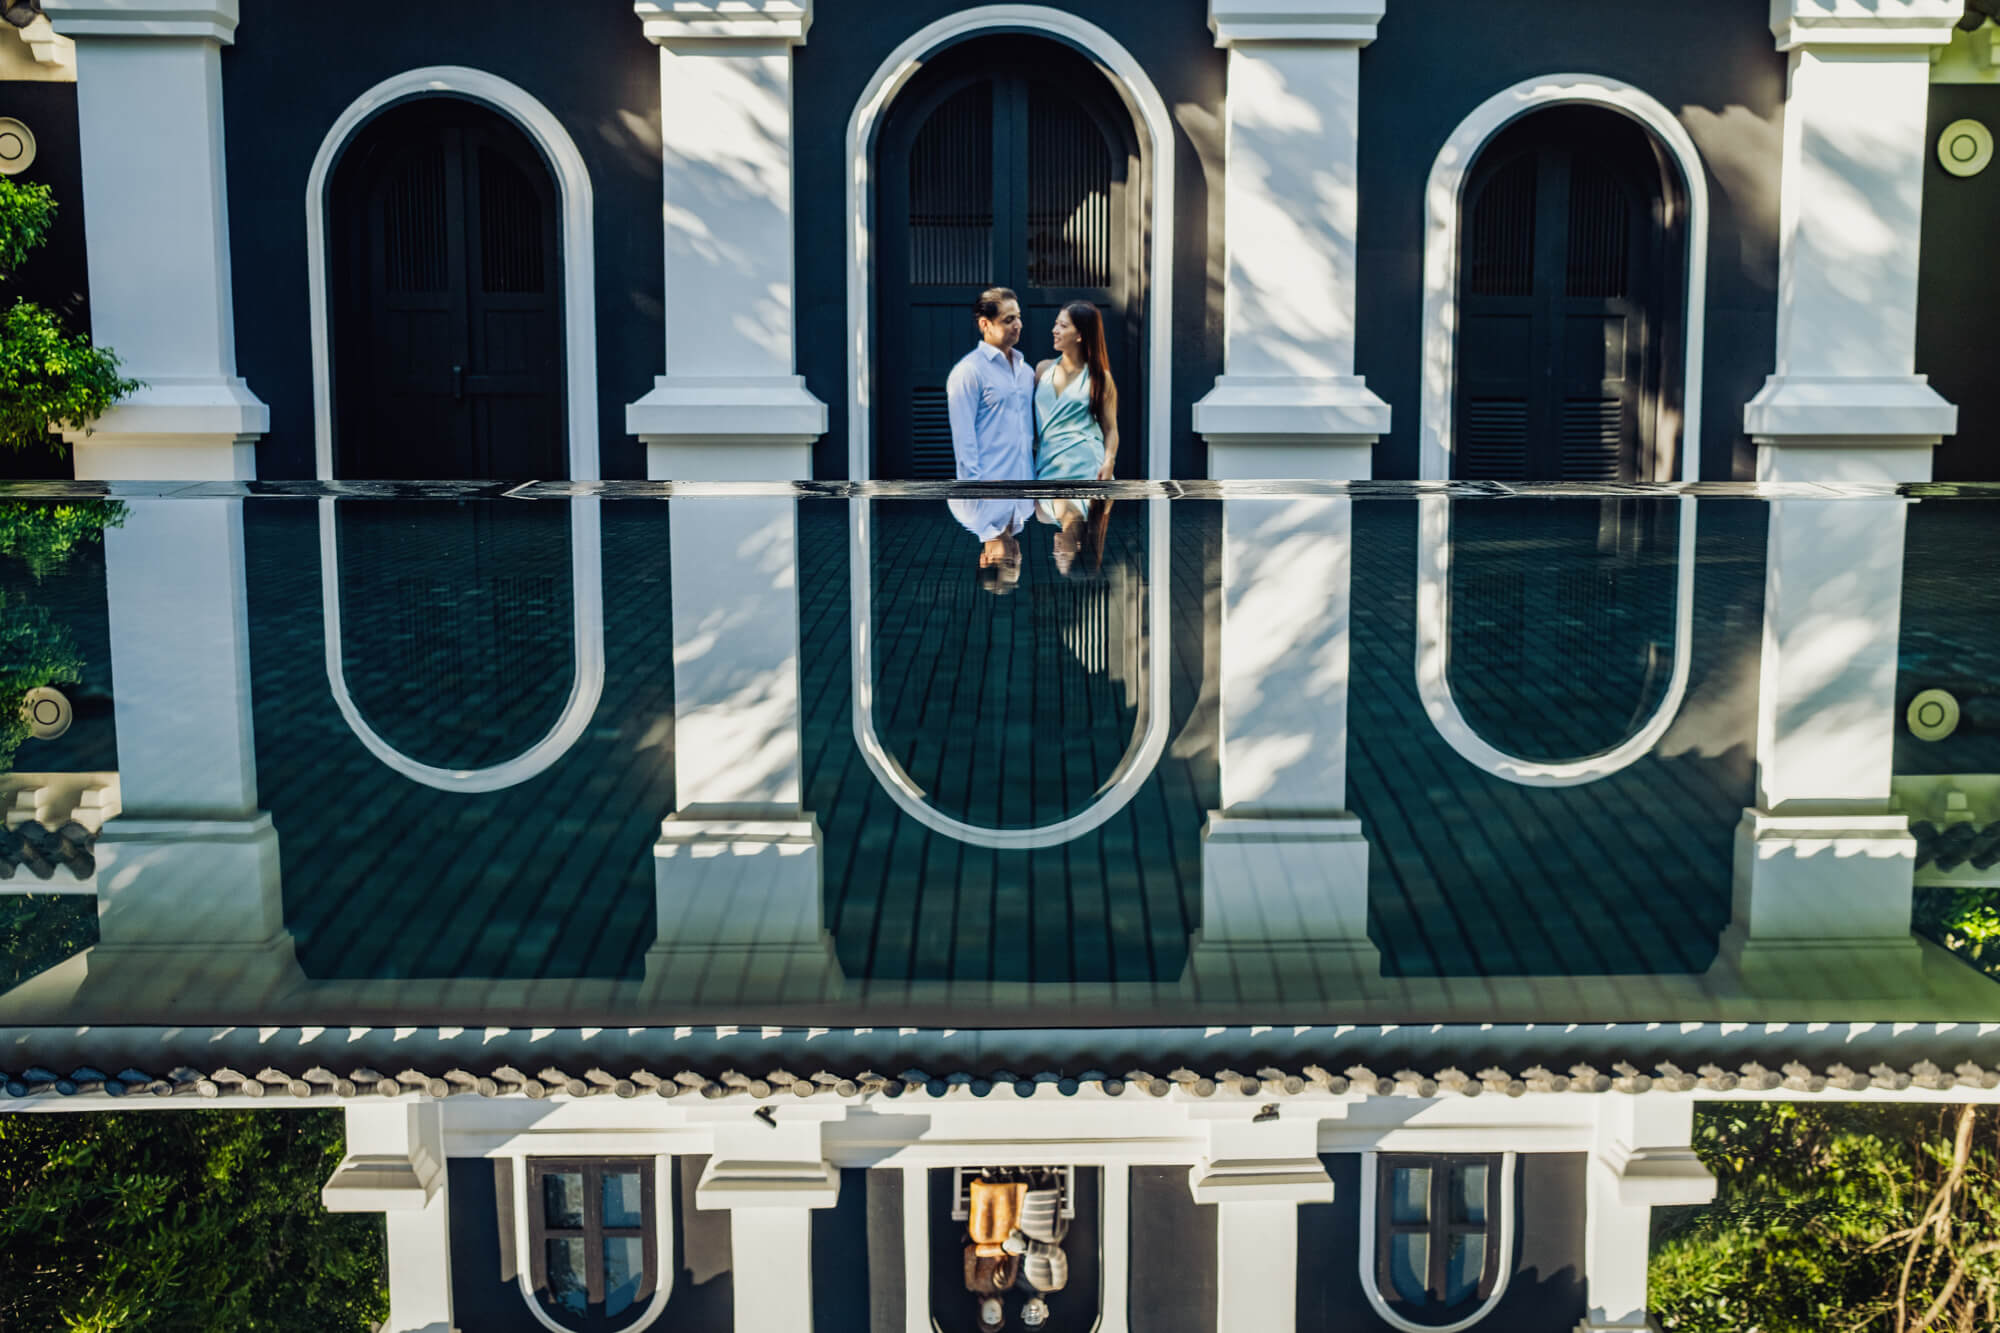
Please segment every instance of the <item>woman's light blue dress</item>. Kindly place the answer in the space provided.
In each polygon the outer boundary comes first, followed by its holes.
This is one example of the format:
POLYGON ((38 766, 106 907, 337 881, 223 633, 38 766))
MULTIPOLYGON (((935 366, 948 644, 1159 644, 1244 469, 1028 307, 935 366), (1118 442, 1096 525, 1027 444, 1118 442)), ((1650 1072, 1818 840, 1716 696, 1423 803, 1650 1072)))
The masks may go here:
POLYGON ((1037 480, 1095 481, 1106 456, 1103 432, 1090 410, 1090 371, 1085 366, 1059 395, 1052 381, 1058 362, 1051 364, 1038 380, 1035 393, 1036 436, 1035 463, 1037 480))

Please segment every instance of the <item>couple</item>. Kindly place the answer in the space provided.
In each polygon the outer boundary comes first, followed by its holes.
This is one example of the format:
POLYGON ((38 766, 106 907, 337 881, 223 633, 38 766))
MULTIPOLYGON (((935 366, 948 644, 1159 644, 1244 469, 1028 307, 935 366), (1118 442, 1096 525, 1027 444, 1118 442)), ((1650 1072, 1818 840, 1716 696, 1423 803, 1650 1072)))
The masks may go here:
MULTIPOLYGON (((1101 314, 1094 305, 1079 300, 1064 307, 1055 320, 1051 340, 1057 355, 1032 370, 1017 349, 1023 327, 1019 301, 1010 289, 994 287, 982 293, 974 306, 981 342, 956 365, 946 382, 946 399, 959 481, 1110 481, 1118 448, 1117 389, 1110 370, 1101 314)), ((1068 574, 1081 547, 1091 515, 1085 501, 1062 499, 1042 503, 1016 498, 950 500, 953 516, 983 542, 978 561, 982 580, 995 592, 1011 591, 1020 579, 1021 557, 1018 535, 1032 514, 1059 528, 1053 549, 1058 570, 1068 574)))

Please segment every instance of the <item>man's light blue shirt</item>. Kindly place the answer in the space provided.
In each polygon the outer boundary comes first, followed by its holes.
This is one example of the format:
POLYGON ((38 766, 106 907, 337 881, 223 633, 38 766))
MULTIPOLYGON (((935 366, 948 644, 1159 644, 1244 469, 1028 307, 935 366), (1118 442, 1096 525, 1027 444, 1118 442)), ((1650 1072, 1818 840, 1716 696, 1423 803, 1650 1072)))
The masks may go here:
POLYGON ((1006 353, 983 340, 957 363, 947 380, 946 395, 958 480, 1030 480, 1034 479, 1033 434, 1034 372, 1023 355, 1006 353))

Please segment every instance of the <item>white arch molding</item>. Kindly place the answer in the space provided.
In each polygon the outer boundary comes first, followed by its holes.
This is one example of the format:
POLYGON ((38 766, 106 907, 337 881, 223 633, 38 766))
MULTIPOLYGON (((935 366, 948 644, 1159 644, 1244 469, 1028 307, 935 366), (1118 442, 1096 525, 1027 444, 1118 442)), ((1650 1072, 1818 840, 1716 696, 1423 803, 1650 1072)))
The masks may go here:
POLYGON ((1488 1297, 1475 1309, 1457 1321, 1442 1325, 1420 1324, 1395 1313, 1379 1289, 1375 1266, 1379 1188, 1379 1152, 1370 1150, 1361 1154, 1359 1274, 1362 1288, 1378 1318, 1404 1333, 1461 1333, 1479 1323, 1499 1304, 1509 1286, 1514 1262, 1516 1153, 1508 1151, 1500 1155, 1499 1253, 1501 1266, 1488 1297))
POLYGON ((352 136, 370 120, 392 106, 420 97, 454 97, 479 103, 513 120, 534 142, 555 177, 559 191, 559 242, 564 284, 565 392, 570 480, 599 480, 594 255, 594 202, 588 170, 572 139, 554 115, 538 100, 513 83, 485 71, 459 66, 433 66, 408 71, 380 82, 356 99, 335 121, 323 140, 309 174, 305 201, 317 477, 333 480, 332 385, 326 207, 331 175, 352 136))
MULTIPOLYGON (((484 71, 458 66, 432 66, 408 71, 380 82, 352 102, 328 130, 312 164, 306 194, 309 312, 313 371, 316 474, 321 481, 334 480, 331 339, 328 281, 327 194, 333 172, 353 135, 383 110, 419 97, 446 96, 477 102, 513 120, 533 141, 555 177, 559 192, 559 240, 564 284, 565 395, 571 480, 599 479, 595 321, 593 194, 587 168, 571 137, 542 103, 513 83, 484 71)), ((582 497, 571 501, 574 678, 569 698, 551 731, 515 758, 480 769, 452 770, 418 762, 391 746, 363 717, 345 682, 334 501, 320 501, 321 574, 326 666, 330 689, 344 719, 364 746, 387 766, 424 785, 467 794, 503 790, 546 770, 582 736, 602 695, 604 665, 599 501, 582 497)))
MULTIPOLYGON (((1588 74, 1555 74, 1522 81, 1484 101, 1450 135, 1434 162, 1427 186, 1424 273, 1424 349, 1420 444, 1420 478, 1445 481, 1451 474, 1458 294, 1459 228, 1464 187, 1483 146, 1504 127, 1534 111, 1561 104, 1597 105, 1625 115, 1647 130, 1667 151, 1680 173, 1688 207, 1680 423, 1675 482, 1698 481, 1709 204, 1704 164, 1690 136, 1671 111, 1645 92, 1614 79, 1588 74)), ((1658 744, 1684 700, 1691 667, 1696 512, 1692 496, 1680 499, 1673 662, 1668 685, 1659 705, 1633 735, 1596 754, 1560 761, 1530 760, 1501 751, 1477 733, 1457 706, 1448 678, 1450 603, 1450 498, 1429 495, 1419 500, 1416 682, 1426 713, 1442 737, 1469 763, 1510 781, 1529 786, 1571 786, 1598 780, 1627 767, 1658 744)))
MULTIPOLYGON (((870 354, 874 267, 871 217, 873 149, 878 126, 897 94, 935 52, 973 36, 997 32, 1022 32, 1061 40, 1097 62, 1146 135, 1148 232, 1146 436, 1148 474, 1158 480, 1171 474, 1171 338, 1174 172, 1174 128, 1165 103, 1137 60, 1103 29, 1070 13, 1040 5, 996 4, 969 9, 930 23, 895 49, 870 79, 850 119, 848 133, 848 307, 853 338, 849 348, 849 476, 858 481, 872 478, 872 370, 870 354)), ((1125 807, 1153 772, 1165 747, 1170 717, 1170 685, 1165 648, 1170 629, 1168 586, 1170 519, 1165 500, 1148 500, 1147 686, 1140 707, 1138 740, 1084 810, 1051 824, 1003 830, 968 823, 937 811, 881 743, 874 724, 870 501, 850 501, 851 661, 854 735, 867 766, 900 809, 934 831, 971 845, 1000 849, 1027 849, 1060 845, 1100 826, 1125 807)))

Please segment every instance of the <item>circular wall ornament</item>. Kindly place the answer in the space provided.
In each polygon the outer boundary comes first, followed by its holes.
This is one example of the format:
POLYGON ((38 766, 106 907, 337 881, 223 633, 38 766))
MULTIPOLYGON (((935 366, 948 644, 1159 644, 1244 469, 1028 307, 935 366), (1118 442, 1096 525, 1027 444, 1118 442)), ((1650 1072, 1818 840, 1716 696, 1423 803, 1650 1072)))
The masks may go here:
POLYGON ((69 700, 59 690, 44 686, 28 691, 24 697, 21 712, 33 738, 41 740, 55 739, 67 732, 73 720, 73 710, 69 700))
POLYGON ((36 159, 36 140, 28 126, 19 120, 8 117, 0 117, 0 175, 16 175, 28 169, 36 159))
POLYGON ((1937 148, 1940 163, 1947 172, 1961 178, 1979 174, 1991 163, 1994 151, 1993 135, 1982 122, 1972 119, 1960 119, 1947 126, 1940 135, 1937 148))
POLYGON ((1943 740, 1956 730, 1960 719, 1960 706, 1954 696, 1946 690, 1933 688, 1922 691, 1913 698, 1908 707, 1906 718, 1911 733, 1918 738, 1927 741, 1943 740))

